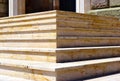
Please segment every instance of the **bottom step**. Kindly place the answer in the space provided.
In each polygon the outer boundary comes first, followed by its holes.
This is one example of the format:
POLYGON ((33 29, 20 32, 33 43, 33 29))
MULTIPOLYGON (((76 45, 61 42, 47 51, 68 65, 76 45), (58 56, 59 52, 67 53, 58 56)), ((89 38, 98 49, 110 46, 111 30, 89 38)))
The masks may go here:
POLYGON ((2 75, 0 75, 0 81, 34 81, 32 80, 28 80, 19 78, 13 77, 2 75))
POLYGON ((6 59, 0 59, 0 75, 5 75, 15 77, 22 78, 30 80, 41 81, 76 81, 78 80, 92 78, 107 75, 115 73, 119 73, 120 71, 120 57, 116 58, 102 59, 96 60, 80 61, 76 62, 64 63, 53 63, 43 62, 27 61, 16 60, 6 59))
POLYGON ((82 80, 85 81, 120 81, 120 73, 116 74, 115 74, 103 77, 93 79, 87 80, 82 80))

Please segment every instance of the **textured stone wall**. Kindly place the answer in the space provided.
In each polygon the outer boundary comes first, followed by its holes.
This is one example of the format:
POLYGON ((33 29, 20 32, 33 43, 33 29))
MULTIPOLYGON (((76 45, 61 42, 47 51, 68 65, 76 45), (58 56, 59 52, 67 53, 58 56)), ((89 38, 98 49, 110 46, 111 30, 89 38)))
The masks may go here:
POLYGON ((91 0, 91 8, 94 9, 105 8, 109 7, 109 1, 107 0, 91 0))
POLYGON ((120 0, 91 0, 91 9, 98 9, 107 8, 116 7, 120 7, 120 0))
POLYGON ((116 17, 120 19, 120 0, 91 0, 91 11, 87 12, 90 14, 97 15, 105 16, 109 16, 116 17))
POLYGON ((0 0, 0 17, 3 17, 8 15, 8 0, 0 0))

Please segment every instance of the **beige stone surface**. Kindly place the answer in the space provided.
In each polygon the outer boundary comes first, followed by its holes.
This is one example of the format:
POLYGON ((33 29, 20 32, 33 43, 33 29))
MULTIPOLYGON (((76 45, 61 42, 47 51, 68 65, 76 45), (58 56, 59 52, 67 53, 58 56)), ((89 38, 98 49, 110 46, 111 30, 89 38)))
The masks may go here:
POLYGON ((110 1, 110 6, 113 7, 119 7, 120 5, 120 0, 110 0, 109 3, 110 1))
POLYGON ((49 12, 44 12, 32 14, 22 15, 11 17, 1 18, 0 21, 0 75, 12 77, 16 78, 20 78, 29 80, 42 81, 71 81, 89 78, 94 78, 92 77, 107 75, 112 73, 116 73, 120 72, 120 52, 119 54, 120 48, 120 36, 119 32, 120 26, 119 28, 120 24, 119 18, 98 16, 85 14, 79 14, 71 12, 57 11, 47 11, 49 12))
POLYGON ((119 18, 120 20, 120 13, 119 15, 120 7, 113 7, 115 8, 110 8, 97 10, 93 10, 87 13, 94 15, 104 16, 111 17, 119 18))
POLYGON ((115 57, 119 57, 120 55, 119 50, 120 52, 120 47, 118 46, 107 46, 103 47, 89 47, 73 48, 66 48, 50 49, 46 49, 34 48, 36 49, 32 48, 31 49, 29 48, 16 48, 0 47, 0 58, 12 59, 23 60, 35 61, 44 62, 50 62, 59 63, 68 62, 75 61, 88 60, 95 59, 106 58, 115 57))
POLYGON ((19 78, 13 77, 8 76, 0 75, 0 81, 34 81, 32 80, 28 80, 19 78))
POLYGON ((106 18, 104 17, 89 15, 83 14, 78 14, 70 12, 58 11, 50 11, 46 12, 33 14, 23 15, 7 18, 1 18, 0 23, 0 34, 1 32, 0 38, 1 36, 0 42, 0 46, 7 47, 19 47, 42 48, 52 48, 71 47, 90 46, 97 46, 102 45, 100 46, 107 45, 119 45, 119 37, 109 37, 107 39, 106 36, 109 36, 117 34, 115 35, 120 35, 119 32, 120 31, 116 32, 119 27, 120 23, 117 18, 107 17, 106 18), (100 37, 106 33, 104 31, 100 31, 100 33, 97 33, 97 31, 94 33, 94 29, 96 30, 105 29, 109 31, 111 30, 113 33, 109 32, 104 37, 100 37), (74 31, 72 32, 71 33, 71 38, 70 35, 70 30, 69 28, 73 28, 77 30, 79 28, 80 31, 76 32, 72 29, 74 31), (88 33, 86 30, 84 33, 82 30, 83 29, 85 30, 85 28, 92 28, 93 34, 92 33, 90 29, 88 33), (69 30, 63 31, 66 28, 69 30), (96 34, 96 33, 98 34, 96 37, 94 34, 96 34), (114 29, 116 33, 115 34, 113 30, 114 29), (98 45, 97 42, 100 42, 98 45), (90 31, 91 33, 92 34, 89 34, 90 31), (80 28, 81 28, 82 28, 81 31, 80 28), (62 29, 61 31, 59 30, 62 29), (92 38, 90 37, 93 36, 92 38), (68 35, 69 33, 69 37, 68 35), (81 38, 80 36, 81 34, 81 38), (61 32, 62 31, 64 32, 61 32), (69 32, 66 32, 67 31, 69 32), (72 34, 73 33, 75 34, 72 34), (86 37, 83 37, 84 36, 86 37))
POLYGON ((114 74, 101 77, 93 79, 87 80, 83 80, 86 81, 120 81, 120 73, 116 74, 114 74))
POLYGON ((59 64, 43 62, 25 61, 16 60, 4 59, 0 59, 0 75, 5 75, 15 77, 27 79, 31 80, 40 81, 64 81, 75 80, 82 79, 90 77, 100 76, 104 74, 108 74, 118 72, 120 71, 120 59, 119 57, 117 58, 104 59, 96 60, 86 61, 66 63, 59 63, 59 64))

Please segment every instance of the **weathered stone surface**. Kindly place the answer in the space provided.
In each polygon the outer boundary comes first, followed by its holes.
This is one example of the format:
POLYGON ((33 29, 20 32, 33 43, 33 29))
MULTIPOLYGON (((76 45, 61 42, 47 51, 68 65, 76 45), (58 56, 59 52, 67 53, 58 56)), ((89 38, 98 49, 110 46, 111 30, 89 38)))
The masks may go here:
POLYGON ((87 13, 95 15, 104 16, 115 17, 120 19, 120 7, 115 7, 117 8, 112 8, 104 9, 96 10, 92 10, 87 13))
POLYGON ((91 8, 94 9, 105 8, 109 7, 109 3, 108 0, 91 0, 91 8))
POLYGON ((116 7, 120 6, 120 0, 110 0, 110 6, 112 7, 116 7))
POLYGON ((20 78, 31 80, 40 81, 73 81, 86 78, 92 78, 96 76, 106 75, 111 73, 120 72, 120 57, 116 58, 102 59, 96 60, 82 61, 66 63, 53 63, 43 62, 27 61, 14 60, 8 59, 0 59, 0 75, 5 75, 20 78))
POLYGON ((88 80, 82 80, 85 81, 120 81, 120 73, 116 74, 114 74, 102 77, 92 79, 88 80))
POLYGON ((50 49, 43 49, 37 48, 39 49, 35 48, 37 49, 21 48, 6 48, 0 47, 0 58, 12 59, 23 60, 36 61, 47 62, 60 63, 73 61, 80 60, 96 59, 103 58, 112 57, 119 56, 120 56, 119 50, 120 52, 120 47, 118 46, 119 47, 115 46, 117 47, 113 46, 108 46, 104 47, 88 47, 72 48, 66 48, 50 49), (8 50, 10 51, 7 51, 8 50))

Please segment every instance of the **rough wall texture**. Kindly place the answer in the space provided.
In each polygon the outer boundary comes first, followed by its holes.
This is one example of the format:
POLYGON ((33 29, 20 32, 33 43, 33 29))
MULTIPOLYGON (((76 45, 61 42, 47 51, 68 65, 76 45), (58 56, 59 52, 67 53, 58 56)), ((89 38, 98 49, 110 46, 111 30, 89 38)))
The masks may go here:
POLYGON ((0 17, 2 17, 7 16, 8 12, 8 7, 7 3, 8 5, 8 0, 0 0, 0 17))
POLYGON ((120 7, 120 0, 91 0, 91 9, 96 9, 107 8, 116 7, 120 7))
POLYGON ((91 0, 91 8, 94 9, 105 8, 109 7, 109 1, 107 0, 91 0))
POLYGON ((95 15, 108 16, 116 17, 120 19, 120 0, 91 0, 91 6, 92 10, 91 10, 87 13, 95 15), (101 8, 103 9, 100 9, 101 8))
POLYGON ((120 19, 120 7, 115 7, 117 8, 112 8, 104 9, 92 10, 87 13, 94 15, 106 16, 110 16, 115 17, 120 19))
POLYGON ((118 7, 119 6, 120 8, 120 0, 109 0, 110 2, 110 6, 113 7, 118 7))

